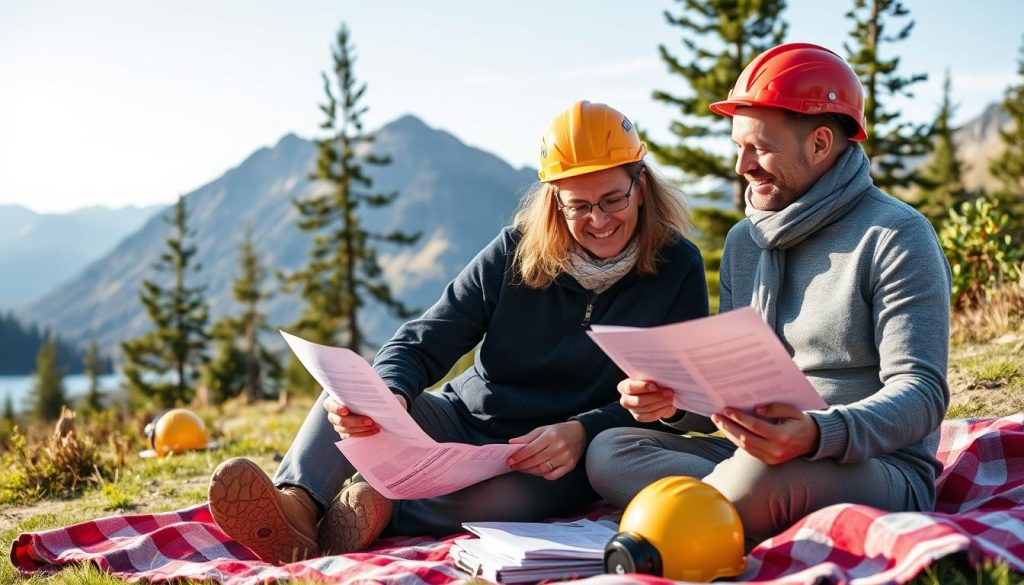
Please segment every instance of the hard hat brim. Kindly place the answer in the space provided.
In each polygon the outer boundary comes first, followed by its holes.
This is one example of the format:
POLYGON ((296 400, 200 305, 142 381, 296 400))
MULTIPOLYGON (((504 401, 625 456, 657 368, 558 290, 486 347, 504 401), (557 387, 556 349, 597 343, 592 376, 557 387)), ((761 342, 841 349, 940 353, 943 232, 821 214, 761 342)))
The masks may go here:
POLYGON ((627 161, 615 164, 605 164, 583 165, 570 168, 556 173, 551 173, 546 179, 543 171, 538 171, 538 176, 542 182, 551 182, 563 179, 591 173, 621 166, 642 160, 642 158, 632 161, 627 161))
MULTIPOLYGON (((784 109, 799 113, 807 113, 793 108, 789 108, 783 105, 758 103, 751 100, 736 100, 735 99, 716 102, 709 105, 709 109, 714 113, 730 118, 734 117, 736 109, 740 107, 752 107, 756 106, 760 107, 784 109)), ((859 122, 857 122, 857 126, 858 132, 848 139, 857 142, 863 141, 867 139, 867 134, 859 122)), ((833 112, 848 115, 846 112, 833 112)))
POLYGON ((737 107, 750 107, 754 105, 754 102, 742 100, 725 100, 711 103, 708 108, 714 113, 727 117, 733 117, 737 107))

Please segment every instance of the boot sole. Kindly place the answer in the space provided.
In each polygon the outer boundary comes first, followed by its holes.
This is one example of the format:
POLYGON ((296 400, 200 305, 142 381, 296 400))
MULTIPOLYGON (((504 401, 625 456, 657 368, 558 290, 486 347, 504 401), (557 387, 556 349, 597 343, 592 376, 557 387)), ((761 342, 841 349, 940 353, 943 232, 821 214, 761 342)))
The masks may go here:
POLYGON ((392 502, 375 492, 366 499, 356 498, 352 490, 363 489, 373 490, 366 484, 353 484, 343 492, 328 510, 319 527, 318 541, 324 554, 342 554, 364 550, 380 535, 390 520, 393 508, 392 502))
POLYGON ((227 534, 250 549, 262 560, 277 564, 282 564, 306 559, 319 553, 317 544, 297 533, 287 521, 277 501, 277 489, 258 465, 244 458, 235 458, 222 463, 215 471, 211 479, 209 497, 211 513, 218 526, 227 534))

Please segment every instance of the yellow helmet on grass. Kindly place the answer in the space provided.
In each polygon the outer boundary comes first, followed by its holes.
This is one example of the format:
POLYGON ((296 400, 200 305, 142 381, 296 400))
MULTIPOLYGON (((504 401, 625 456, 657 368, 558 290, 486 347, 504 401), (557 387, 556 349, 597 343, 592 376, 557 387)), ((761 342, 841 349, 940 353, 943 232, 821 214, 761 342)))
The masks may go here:
POLYGON ((715 488, 691 477, 671 476, 656 481, 639 492, 626 508, 620 523, 619 532, 606 546, 604 555, 605 569, 608 573, 641 573, 657 575, 675 580, 707 582, 717 578, 737 576, 746 569, 743 528, 734 506, 715 488))
POLYGON ((200 417, 190 410, 182 408, 176 408, 157 415, 151 423, 147 424, 145 430, 149 449, 139 454, 144 457, 164 456, 170 454, 182 453, 186 451, 206 449, 208 445, 205 425, 200 417))

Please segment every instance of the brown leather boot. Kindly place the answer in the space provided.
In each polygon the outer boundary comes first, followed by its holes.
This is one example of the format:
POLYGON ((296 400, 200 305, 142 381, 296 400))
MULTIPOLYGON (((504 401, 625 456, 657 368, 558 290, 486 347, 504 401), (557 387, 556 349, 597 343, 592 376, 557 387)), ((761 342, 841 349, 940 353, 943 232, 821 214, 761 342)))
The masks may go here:
POLYGON ((280 565, 320 555, 316 540, 316 506, 309 494, 300 488, 287 486, 278 490, 264 471, 252 461, 244 458, 235 458, 224 462, 216 469, 211 479, 209 490, 210 509, 214 519, 224 532, 252 550, 261 560, 280 565))
POLYGON ((321 521, 318 532, 318 543, 323 554, 343 554, 363 550, 380 535, 390 520, 393 507, 392 502, 383 496, 364 481, 357 481, 344 489, 334 501, 321 521))

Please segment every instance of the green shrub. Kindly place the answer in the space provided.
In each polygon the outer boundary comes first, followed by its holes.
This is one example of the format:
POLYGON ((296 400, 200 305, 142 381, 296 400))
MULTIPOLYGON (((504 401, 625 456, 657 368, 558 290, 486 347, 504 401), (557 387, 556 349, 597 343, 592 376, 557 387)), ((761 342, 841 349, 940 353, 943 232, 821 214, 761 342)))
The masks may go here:
POLYGON ((976 306, 999 290, 1004 283, 1014 282, 1019 276, 1018 262, 1021 254, 1006 229, 1010 217, 999 211, 997 204, 982 197, 962 204, 959 210, 951 209, 939 232, 939 239, 952 270, 953 280, 951 303, 957 310, 976 306))

